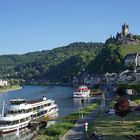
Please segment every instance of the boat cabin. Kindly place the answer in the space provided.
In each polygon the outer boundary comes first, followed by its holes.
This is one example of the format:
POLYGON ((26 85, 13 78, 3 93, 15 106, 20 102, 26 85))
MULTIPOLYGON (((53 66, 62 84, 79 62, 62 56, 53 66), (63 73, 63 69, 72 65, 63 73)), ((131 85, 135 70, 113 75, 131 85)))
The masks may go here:
POLYGON ((26 99, 22 99, 18 98, 20 99, 14 99, 10 100, 10 102, 12 105, 16 105, 25 104, 26 103, 26 99))

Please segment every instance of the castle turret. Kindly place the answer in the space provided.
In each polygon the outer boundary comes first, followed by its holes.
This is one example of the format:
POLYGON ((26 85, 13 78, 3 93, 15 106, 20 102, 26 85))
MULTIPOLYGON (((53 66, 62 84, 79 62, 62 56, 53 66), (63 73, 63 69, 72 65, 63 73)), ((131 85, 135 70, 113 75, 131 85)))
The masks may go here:
POLYGON ((107 44, 111 44, 109 43, 120 45, 120 44, 135 45, 140 44, 140 37, 139 39, 138 35, 135 35, 129 32, 129 25, 125 23, 122 25, 122 30, 119 34, 117 31, 116 37, 112 37, 112 36, 108 39, 107 39, 105 43, 107 44))
POLYGON ((129 25, 125 23, 122 25, 122 33, 125 38, 129 33, 129 25))

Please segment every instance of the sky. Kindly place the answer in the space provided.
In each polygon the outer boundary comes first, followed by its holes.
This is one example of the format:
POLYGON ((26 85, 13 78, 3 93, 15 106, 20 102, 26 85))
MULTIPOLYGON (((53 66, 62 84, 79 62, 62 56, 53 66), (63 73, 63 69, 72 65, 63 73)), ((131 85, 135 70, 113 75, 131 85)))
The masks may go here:
POLYGON ((29 52, 45 50, 51 50, 51 49, 67 45, 74 42, 104 42, 111 35, 115 36, 117 32, 121 32, 121 27, 124 22, 128 23, 130 32, 136 34, 140 34, 140 0, 0 0, 0 55, 7 54, 23 54, 29 52))

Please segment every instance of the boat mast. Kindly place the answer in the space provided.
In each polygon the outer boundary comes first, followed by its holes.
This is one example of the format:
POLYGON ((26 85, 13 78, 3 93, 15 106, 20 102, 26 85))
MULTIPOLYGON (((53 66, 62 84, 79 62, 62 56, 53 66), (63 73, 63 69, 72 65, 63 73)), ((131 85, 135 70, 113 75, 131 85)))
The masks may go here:
POLYGON ((4 117, 4 109, 5 105, 5 101, 4 99, 2 111, 2 115, 0 116, 4 117))

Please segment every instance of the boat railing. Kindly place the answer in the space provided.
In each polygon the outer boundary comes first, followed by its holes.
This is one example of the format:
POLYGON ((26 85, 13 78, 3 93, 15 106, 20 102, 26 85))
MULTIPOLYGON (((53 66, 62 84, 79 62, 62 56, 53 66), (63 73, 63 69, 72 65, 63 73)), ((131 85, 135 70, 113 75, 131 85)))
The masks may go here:
POLYGON ((42 99, 37 99, 39 100, 35 100, 27 101, 27 103, 32 104, 42 101, 42 99))
POLYGON ((37 103, 43 101, 55 101, 51 99, 42 100, 44 99, 37 99, 39 100, 35 100, 27 101, 28 104, 32 104, 37 103))

